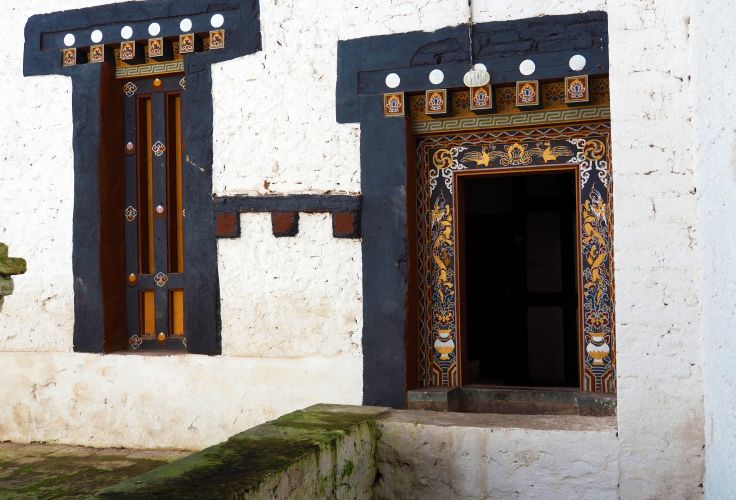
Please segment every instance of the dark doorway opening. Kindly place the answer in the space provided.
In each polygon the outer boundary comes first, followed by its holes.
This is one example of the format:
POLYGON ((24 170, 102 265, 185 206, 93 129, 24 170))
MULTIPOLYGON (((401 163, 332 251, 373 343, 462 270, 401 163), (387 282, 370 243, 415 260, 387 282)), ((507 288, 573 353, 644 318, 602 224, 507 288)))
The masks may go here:
POLYGON ((572 169, 541 173, 462 175, 457 176, 460 248, 459 252, 462 281, 460 302, 463 336, 466 340, 464 356, 464 383, 506 386, 534 386, 579 387, 577 234, 577 176, 572 169))

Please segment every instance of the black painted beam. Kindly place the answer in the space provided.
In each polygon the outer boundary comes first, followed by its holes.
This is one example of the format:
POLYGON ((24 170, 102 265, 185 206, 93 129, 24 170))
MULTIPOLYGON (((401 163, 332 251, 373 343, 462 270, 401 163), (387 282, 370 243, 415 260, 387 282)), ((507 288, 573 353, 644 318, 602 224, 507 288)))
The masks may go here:
MULTIPOLYGON (((519 71, 519 64, 526 58, 517 56, 509 57, 499 57, 475 60, 475 62, 485 64, 491 74, 491 84, 507 84, 526 79, 540 80, 561 78, 578 74, 597 75, 604 75, 609 73, 607 54, 599 49, 574 51, 566 50, 548 53, 534 61, 536 66, 535 72, 529 77, 523 76, 519 71), (581 72, 572 71, 569 66, 569 59, 576 54, 583 55, 587 61, 585 70, 581 72)), ((468 68, 468 63, 452 63, 454 64, 434 65, 427 67, 415 67, 393 68, 389 70, 377 70, 358 73, 358 95, 382 94, 390 91, 419 92, 432 88, 464 88, 462 79, 468 68), (402 83, 395 89, 388 89, 385 84, 385 78, 388 73, 398 73, 402 83), (428 80, 429 72, 434 69, 441 69, 445 76, 444 81, 438 85, 433 84, 428 80)))
POLYGON ((216 212, 343 212, 360 211, 362 198, 360 195, 307 194, 297 194, 295 195, 272 195, 260 196, 238 195, 215 197, 213 203, 216 212))
POLYGON ((74 310, 75 318, 84 318, 84 321, 75 321, 73 333, 73 349, 78 352, 104 352, 104 319, 102 301, 102 289, 100 269, 100 213, 98 193, 99 177, 98 167, 100 140, 98 129, 100 118, 100 83, 104 69, 102 65, 82 65, 80 69, 81 78, 73 79, 72 107, 75 124, 73 130, 73 148, 75 153, 72 266, 74 279, 74 310))
POLYGON ((406 356, 405 339, 407 324, 407 265, 408 259, 406 193, 407 171, 406 134, 407 120, 401 118, 383 119, 382 96, 362 96, 360 113, 364 120, 361 124, 361 184, 363 192, 362 227, 363 297, 363 329, 362 344, 364 365, 363 376, 363 404, 401 408, 405 405, 406 356), (370 167, 382 165, 375 170, 370 167))

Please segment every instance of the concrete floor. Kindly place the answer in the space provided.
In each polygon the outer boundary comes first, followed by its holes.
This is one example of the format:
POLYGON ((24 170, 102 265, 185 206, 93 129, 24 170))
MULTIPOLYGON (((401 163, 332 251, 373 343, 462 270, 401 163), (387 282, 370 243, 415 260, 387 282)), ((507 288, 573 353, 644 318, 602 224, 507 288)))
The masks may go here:
POLYGON ((30 444, 18 444, 0 441, 0 499, 26 499, 87 498, 103 488, 190 454, 186 451, 162 450, 103 449, 74 446, 36 443, 30 444))

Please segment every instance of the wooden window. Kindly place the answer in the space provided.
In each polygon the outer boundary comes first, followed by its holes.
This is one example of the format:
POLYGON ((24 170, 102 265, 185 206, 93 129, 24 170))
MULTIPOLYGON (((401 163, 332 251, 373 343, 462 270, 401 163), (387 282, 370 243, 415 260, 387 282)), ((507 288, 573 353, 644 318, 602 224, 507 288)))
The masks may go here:
POLYGON ((126 171, 127 214, 126 242, 127 284, 129 289, 127 302, 129 346, 134 349, 180 349, 186 347, 186 336, 184 308, 186 290, 184 284, 184 229, 185 211, 183 167, 181 75, 132 82, 128 87, 133 95, 126 95, 126 136, 135 138, 135 143, 126 145, 129 155, 126 171))

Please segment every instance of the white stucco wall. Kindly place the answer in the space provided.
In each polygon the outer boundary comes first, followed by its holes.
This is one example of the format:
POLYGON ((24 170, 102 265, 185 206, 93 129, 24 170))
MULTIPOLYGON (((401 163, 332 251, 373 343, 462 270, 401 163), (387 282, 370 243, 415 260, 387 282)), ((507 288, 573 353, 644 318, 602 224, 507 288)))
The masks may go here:
POLYGON ((470 500, 501 499, 529 499, 562 500, 575 499, 606 500, 619 498, 619 445, 614 417, 449 414, 421 411, 392 412, 388 418, 379 421, 380 436, 377 455, 380 478, 373 492, 380 498, 463 499, 470 500))
POLYGON ((620 471, 622 498, 693 498, 702 494, 703 468, 703 408, 702 367, 698 315, 696 199, 691 121, 689 2, 682 0, 609 2, 610 57, 615 211, 615 262, 618 365, 618 421, 621 446, 620 471))
POLYGON ((722 16, 734 6, 728 1, 706 0, 697 3, 692 13, 693 65, 693 100, 696 148, 698 203, 698 231, 700 243, 700 300, 705 367, 706 497, 714 499, 736 498, 736 462, 733 457, 736 446, 736 367, 733 362, 736 351, 736 340, 733 333, 736 308, 733 298, 736 294, 736 279, 727 264, 736 258, 736 153, 736 126, 733 119, 733 110, 736 105, 736 95, 733 84, 733 74, 736 63, 736 50, 731 42, 736 31, 732 16, 722 16))
MULTIPOLYGON (((71 240, 73 172, 71 142, 71 83, 63 77, 21 77, 23 27, 28 15, 61 9, 59 2, 34 0, 6 10, 0 21, 6 39, 0 51, 0 85, 9 107, 0 116, 0 128, 6 139, 0 158, 0 239, 8 243, 12 254, 29 259, 29 273, 16 279, 16 292, 5 301, 0 323, 0 378, 12 382, 0 389, 0 403, 11 412, 0 413, 0 439, 45 440, 98 445, 199 447, 295 408, 318 402, 360 403, 362 392, 360 242, 332 239, 329 216, 302 215, 298 237, 278 240, 270 235, 268 215, 244 215, 242 238, 217 242, 222 298, 223 356, 210 358, 191 356, 87 355, 71 353, 73 315, 71 240), (205 392, 213 379, 218 381, 216 393, 205 392)), ((696 191, 690 55, 692 50, 691 0, 594 0, 518 1, 476 0, 476 22, 600 10, 609 12, 613 139, 619 390, 620 492, 623 498, 698 497, 703 479, 703 396, 698 310, 713 311, 719 303, 699 304, 698 295, 696 191)), ((358 126, 335 123, 336 40, 414 30, 432 30, 465 22, 467 0, 432 0, 419 3, 404 0, 344 1, 265 0, 261 2, 263 52, 214 66, 214 184, 216 193, 360 192, 358 126)), ((99 0, 65 0, 63 9, 111 3, 99 0)), ((711 431, 727 428, 728 415, 714 410, 711 431)), ((706 272, 714 286, 718 262, 727 262, 727 253, 706 272)), ((725 346, 725 315, 714 327, 725 346)), ((730 151, 732 133, 723 139, 722 151, 730 151)))

